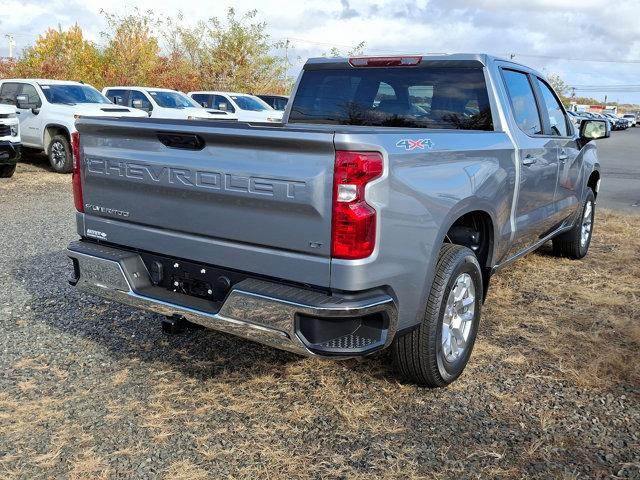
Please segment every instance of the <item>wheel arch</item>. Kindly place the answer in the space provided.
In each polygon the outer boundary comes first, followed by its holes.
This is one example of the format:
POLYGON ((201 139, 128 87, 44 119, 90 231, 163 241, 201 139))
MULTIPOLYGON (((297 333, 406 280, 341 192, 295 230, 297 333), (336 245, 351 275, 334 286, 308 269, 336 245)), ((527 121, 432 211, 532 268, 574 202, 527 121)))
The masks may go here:
POLYGON ((491 267, 494 259, 496 246, 495 239, 498 238, 498 225, 496 221, 496 216, 491 205, 485 203, 477 199, 472 199, 451 210, 444 221, 440 230, 440 243, 457 243, 466 246, 470 245, 454 241, 450 234, 453 229, 475 220, 478 227, 484 228, 484 237, 479 240, 484 248, 479 257, 479 263, 484 267, 491 267))
POLYGON ((601 178, 600 170, 594 169, 590 174, 587 181, 586 186, 592 190, 595 198, 597 199, 599 187, 599 182, 601 178))
POLYGON ((492 206, 478 199, 470 199, 451 211, 441 229, 440 244, 449 243, 457 244, 470 248, 476 255, 482 271, 483 281, 483 302, 487 293, 496 251, 496 239, 499 238, 496 217, 492 206))
POLYGON ((52 138, 56 135, 62 133, 70 143, 71 141, 70 133, 68 127, 61 124, 55 123, 49 123, 44 127, 43 132, 43 148, 46 154, 49 155, 49 146, 52 138))

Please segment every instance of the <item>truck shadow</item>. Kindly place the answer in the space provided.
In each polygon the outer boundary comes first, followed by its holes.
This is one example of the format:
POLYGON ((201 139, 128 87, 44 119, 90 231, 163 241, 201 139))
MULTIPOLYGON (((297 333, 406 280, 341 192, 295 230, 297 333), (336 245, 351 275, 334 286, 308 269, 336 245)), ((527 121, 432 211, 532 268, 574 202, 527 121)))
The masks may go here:
POLYGON ((22 166, 28 170, 39 171, 45 171, 52 172, 48 157, 42 152, 33 149, 23 148, 22 155, 19 163, 24 165, 22 166))
MULTIPOLYGON (((289 365, 301 362, 313 364, 318 361, 275 349, 221 332, 205 329, 191 329, 176 335, 170 335, 163 332, 161 326, 163 316, 138 310, 94 296, 78 292, 65 281, 70 275, 70 264, 64 250, 25 259, 11 271, 16 283, 26 290, 31 299, 29 303, 29 321, 47 324, 65 334, 95 342, 107 349, 112 359, 125 361, 135 359, 148 364, 168 365, 186 375, 201 379, 214 378, 219 375, 233 373, 246 376, 271 374, 276 375, 289 365), (52 267, 45 270, 36 269, 33 265, 46 265, 52 267)), ((392 369, 381 365, 379 358, 374 357, 362 362, 348 361, 359 373, 392 378, 392 369)), ((161 370, 167 366, 157 366, 161 370)))

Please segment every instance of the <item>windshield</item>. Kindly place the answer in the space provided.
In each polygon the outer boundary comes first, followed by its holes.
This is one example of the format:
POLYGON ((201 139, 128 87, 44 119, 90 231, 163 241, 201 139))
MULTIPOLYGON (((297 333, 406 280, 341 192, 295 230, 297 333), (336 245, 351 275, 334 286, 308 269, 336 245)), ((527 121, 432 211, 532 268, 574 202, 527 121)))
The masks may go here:
POLYGON ((110 101, 94 88, 88 85, 47 85, 45 84, 40 86, 48 102, 54 104, 71 104, 85 103, 110 104, 110 101))
POLYGON ((185 95, 178 92, 166 91, 156 91, 150 90, 148 92, 159 106, 165 108, 175 108, 180 109, 190 107, 201 107, 200 105, 185 95))
POLYGON ((493 126, 489 101, 482 68, 426 67, 422 68, 351 68, 308 70, 304 72, 292 105, 289 121, 293 123, 312 123, 393 127, 492 130, 493 126))
POLYGON ((624 118, 631 118, 631 119, 635 118, 635 115, 631 114, 626 114, 625 113, 624 118))
POLYGON ((254 111, 260 111, 273 110, 269 105, 258 99, 250 96, 231 95, 231 98, 241 110, 254 111))

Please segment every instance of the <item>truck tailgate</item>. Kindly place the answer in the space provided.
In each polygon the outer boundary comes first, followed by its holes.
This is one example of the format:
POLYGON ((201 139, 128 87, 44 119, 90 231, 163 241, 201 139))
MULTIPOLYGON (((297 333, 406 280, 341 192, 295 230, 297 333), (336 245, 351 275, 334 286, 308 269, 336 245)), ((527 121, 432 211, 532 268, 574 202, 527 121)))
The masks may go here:
POLYGON ((278 271, 274 264, 283 261, 288 271, 294 270, 292 280, 324 286, 329 284, 330 262, 331 207, 334 156, 333 133, 274 126, 267 127, 238 124, 213 125, 209 122, 193 122, 162 120, 113 120, 82 118, 77 123, 83 153, 82 172, 85 235, 136 248, 156 249, 159 253, 271 275, 278 271), (306 272, 294 272, 306 268, 306 272))

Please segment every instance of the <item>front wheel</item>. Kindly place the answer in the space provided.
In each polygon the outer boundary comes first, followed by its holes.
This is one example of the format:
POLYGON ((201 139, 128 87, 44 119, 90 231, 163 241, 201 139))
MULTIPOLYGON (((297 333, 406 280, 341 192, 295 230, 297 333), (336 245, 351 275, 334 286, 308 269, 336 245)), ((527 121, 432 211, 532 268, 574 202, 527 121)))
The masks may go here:
POLYGON ((425 313, 421 323, 417 329, 393 341, 393 359, 396 370, 405 378, 420 385, 430 387, 444 387, 459 377, 469 360, 475 341, 480 320, 483 290, 482 276, 480 266, 473 251, 460 245, 444 244, 440 251, 433 283, 428 298, 425 313))
POLYGON ((63 135, 55 135, 51 140, 48 149, 48 155, 51 166, 56 173, 70 173, 73 167, 72 152, 68 139, 63 135))
POLYGON ((0 165, 0 178, 8 178, 12 177, 15 172, 16 168, 15 164, 11 165, 0 165))
POLYGON ((552 239, 554 255, 575 259, 580 259, 586 256, 589 248, 592 236, 595 213, 595 197, 593 191, 589 189, 579 216, 571 230, 552 239))

